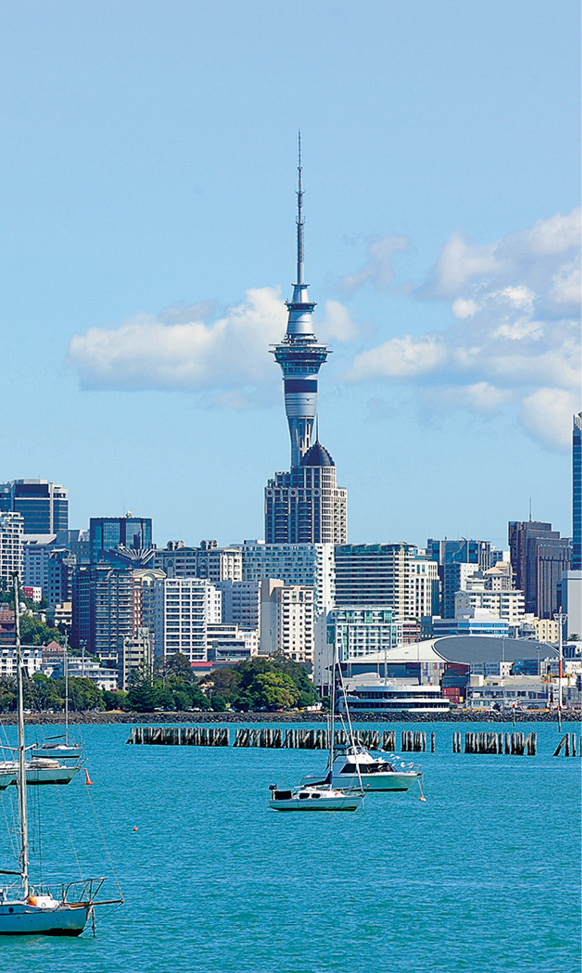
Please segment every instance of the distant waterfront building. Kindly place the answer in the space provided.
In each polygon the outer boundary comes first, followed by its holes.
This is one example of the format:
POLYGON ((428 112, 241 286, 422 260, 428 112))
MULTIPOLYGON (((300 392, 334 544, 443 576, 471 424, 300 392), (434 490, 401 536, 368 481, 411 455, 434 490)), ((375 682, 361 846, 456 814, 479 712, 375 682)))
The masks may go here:
POLYGON ((307 285, 304 280, 304 233, 301 153, 299 153, 298 177, 297 254, 297 276, 291 301, 287 302, 288 312, 287 330, 283 339, 271 349, 283 373, 285 408, 289 429, 291 449, 290 472, 277 473, 268 481, 265 491, 265 539, 268 544, 303 543, 343 543, 347 538, 347 490, 337 486, 335 465, 329 453, 314 436, 317 408, 318 374, 329 353, 327 346, 318 342, 313 330, 312 315, 315 305, 309 298, 307 285))
POLYGON ((335 567, 336 583, 335 606, 373 606, 390 607, 399 620, 415 619, 420 621, 421 617, 432 615, 438 602, 438 565, 415 546, 402 542, 390 544, 355 544, 335 545, 335 567))
POLYGON ((163 570, 168 578, 195 577, 197 570, 197 548, 188 546, 181 541, 169 541, 166 548, 155 550, 152 564, 155 568, 163 570))
POLYGON ((57 547, 56 542, 48 543, 40 543, 37 538, 26 540, 23 549, 23 563, 22 572, 23 584, 40 586, 50 608, 59 603, 71 601, 72 593, 72 582, 77 563, 77 557, 67 549, 57 547))
POLYGON ((208 625, 221 623, 221 594, 208 580, 195 578, 170 578, 156 581, 154 591, 155 613, 155 657, 165 657, 177 653, 181 653, 187 656, 191 663, 206 662, 208 658, 208 625))
POLYGON ((222 596, 222 623, 236 625, 240 630, 260 632, 261 598, 261 586, 263 582, 259 580, 249 581, 241 581, 224 580, 215 584, 222 596))
POLYGON ((296 585, 287 585, 276 579, 262 581, 261 590, 261 618, 259 650, 261 654, 270 655, 274 653, 282 653, 295 661, 303 663, 311 667, 314 659, 314 590, 312 586, 296 585))
POLYGON ((328 451, 316 442, 302 458, 298 467, 291 468, 290 472, 278 473, 267 484, 265 492, 265 539, 267 543, 344 543, 347 539, 347 491, 337 486, 335 465, 328 451))
POLYGON ((572 462, 572 511, 573 535, 571 569, 575 571, 582 571, 582 412, 573 417, 572 462))
POLYGON ((90 554, 92 563, 99 561, 106 552, 114 552, 120 549, 124 551, 138 553, 152 550, 152 518, 138 518, 128 512, 124 517, 103 517, 90 519, 90 554))
POLYGON ((170 541, 165 549, 155 549, 153 560, 154 566, 163 570, 168 577, 195 577, 207 579, 215 584, 224 580, 242 581, 242 552, 240 546, 219 547, 217 540, 202 540, 199 547, 186 547, 182 541, 170 541))
POLYGON ((0 513, 0 577, 10 584, 15 571, 21 573, 23 560, 23 543, 24 521, 20 513, 7 511, 0 513))
POLYGON ((316 615, 334 605, 335 592, 334 546, 330 544, 268 544, 258 541, 246 540, 243 545, 242 551, 243 563, 243 581, 260 581, 268 579, 278 579, 289 585, 304 585, 313 587, 315 611, 316 615))
POLYGON ((439 575, 441 587, 441 597, 440 614, 445 618, 454 616, 454 596, 456 591, 464 587, 464 580, 476 570, 485 571, 491 567, 491 545, 489 541, 462 538, 458 539, 450 539, 446 538, 441 540, 430 538, 427 541, 427 555, 439 565, 439 575))
POLYGON ((214 584, 227 580, 242 581, 242 552, 240 546, 234 546, 223 548, 219 547, 216 540, 202 540, 196 552, 196 576, 210 581, 214 584))
POLYGON ((569 569, 570 557, 570 541, 566 538, 561 538, 559 532, 553 531, 550 523, 531 521, 523 522, 510 522, 508 531, 511 560, 516 588, 523 591, 525 599, 525 611, 539 618, 551 618, 559 608, 559 591, 563 572, 569 569))
POLYGON ((509 636, 509 627, 508 622, 492 612, 485 609, 476 607, 465 609, 452 619, 447 619, 435 617, 432 624, 434 638, 441 638, 447 636, 496 636, 502 638, 509 636))
POLYGON ((471 609, 483 609, 506 621, 509 626, 519 625, 523 619, 525 611, 523 591, 494 591, 486 590, 484 586, 480 589, 475 585, 467 589, 456 592, 455 597, 455 619, 471 609))
POLYGON ((133 636, 134 632, 133 579, 131 570, 115 568, 103 562, 89 566, 84 565, 79 567, 75 574, 72 589, 73 621, 71 636, 71 645, 78 649, 85 647, 91 655, 106 657, 117 651, 124 638, 133 636))
POLYGON ((65 488, 50 481, 41 479, 20 479, 0 484, 0 511, 21 513, 24 523, 24 534, 29 535, 50 535, 68 529, 68 494, 65 488))
POLYGON ((335 607, 316 621, 315 642, 314 680, 317 685, 329 685, 334 648, 337 652, 338 659, 342 664, 368 657, 374 654, 385 654, 402 642, 402 625, 391 608, 376 605, 335 607))

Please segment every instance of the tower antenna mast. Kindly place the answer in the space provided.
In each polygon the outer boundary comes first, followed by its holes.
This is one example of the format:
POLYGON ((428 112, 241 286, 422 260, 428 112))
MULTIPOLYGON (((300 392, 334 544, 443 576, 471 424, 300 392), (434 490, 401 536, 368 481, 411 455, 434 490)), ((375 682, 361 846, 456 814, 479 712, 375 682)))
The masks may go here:
POLYGON ((298 180, 297 199, 298 203, 297 226, 297 278, 296 283, 301 286, 304 282, 304 222, 302 204, 303 200, 302 179, 302 158, 301 133, 299 130, 298 135, 298 180))

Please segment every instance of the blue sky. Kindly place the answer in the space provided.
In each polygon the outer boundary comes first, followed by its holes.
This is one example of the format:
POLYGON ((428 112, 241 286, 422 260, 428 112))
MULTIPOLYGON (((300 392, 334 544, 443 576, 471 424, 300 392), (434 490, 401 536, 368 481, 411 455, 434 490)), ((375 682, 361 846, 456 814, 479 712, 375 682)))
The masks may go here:
POLYGON ((69 487, 71 526, 86 527, 90 516, 133 514, 153 517, 156 543, 216 537, 222 544, 263 535, 262 500, 266 477, 289 466, 289 444, 279 371, 267 347, 282 336, 295 268, 296 136, 302 129, 306 228, 306 268, 318 336, 334 349, 320 376, 320 437, 337 462, 339 483, 348 488, 349 540, 426 542, 427 536, 474 536, 505 544, 508 521, 533 516, 571 533, 569 444, 572 412, 579 410, 579 172, 579 4, 573 0, 375 2, 214 3, 211 7, 193 0, 5 1, 0 18, 0 90, 3 274, 0 302, 3 402, 0 480, 41 475, 69 487))

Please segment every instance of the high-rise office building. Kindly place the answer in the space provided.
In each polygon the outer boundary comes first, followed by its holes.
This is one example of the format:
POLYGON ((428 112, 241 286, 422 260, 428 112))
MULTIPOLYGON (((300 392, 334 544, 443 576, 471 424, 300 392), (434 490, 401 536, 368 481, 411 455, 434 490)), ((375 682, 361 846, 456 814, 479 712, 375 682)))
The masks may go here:
POLYGON ((531 521, 524 522, 509 522, 508 533, 512 569, 514 573, 515 588, 524 592, 526 613, 532 613, 539 618, 551 618, 560 606, 560 587, 563 573, 568 569, 570 562, 570 543, 568 538, 561 538, 558 531, 553 531, 550 523, 531 521))
POLYGON ((243 581, 261 581, 269 579, 278 579, 289 585, 305 585, 314 587, 314 603, 316 615, 334 606, 335 588, 334 559, 334 548, 332 544, 265 544, 261 542, 248 540, 244 542, 242 550, 243 562, 243 581))
POLYGON ((138 518, 128 512, 124 517, 103 517, 90 519, 90 554, 92 563, 99 562, 107 552, 115 552, 120 549, 125 552, 139 555, 152 550, 152 518, 138 518))
POLYGON ((267 543, 345 543, 347 539, 347 490, 336 486, 336 466, 328 451, 316 442, 302 458, 299 467, 294 467, 288 472, 276 473, 274 478, 269 480, 265 492, 265 539, 267 543))
POLYGON ((283 373, 285 407, 289 429, 291 449, 290 472, 277 473, 267 484, 265 491, 265 538, 268 543, 343 543, 347 536, 347 490, 337 486, 335 465, 330 455, 314 437, 317 408, 318 374, 329 353, 327 346, 318 341, 313 330, 312 315, 315 305, 309 298, 307 285, 304 280, 304 230, 301 149, 299 145, 297 239, 297 275, 292 300, 287 302, 288 312, 287 330, 283 340, 271 349, 283 373))
POLYGON ((353 544, 337 545, 335 549, 336 603, 338 607, 378 606, 392 609, 394 616, 401 621, 412 618, 418 620, 433 613, 438 600, 438 565, 415 546, 401 542, 392 544, 353 544))
POLYGON ((20 479, 0 484, 0 511, 12 511, 22 514, 25 534, 49 535, 68 529, 68 495, 66 489, 50 481, 41 479, 20 479))
POLYGON ((156 581, 154 587, 154 603, 155 653, 157 657, 165 657, 177 653, 185 654, 192 663, 207 661, 209 644, 208 629, 210 624, 221 624, 221 593, 208 580, 193 578, 174 578, 156 581))
POLYGON ((0 577, 11 585, 14 572, 22 572, 23 552, 23 519, 21 514, 7 511, 0 514, 0 577))
POLYGON ((462 538, 458 539, 436 539, 428 538, 427 543, 427 555, 439 564, 439 577, 441 589, 441 603, 439 613, 443 618, 453 618, 455 614, 455 606, 454 602, 455 592, 463 588, 465 578, 475 571, 483 571, 490 568, 492 559, 490 542, 486 541, 462 538))
POLYGON ((582 412, 573 416, 572 461, 572 516, 573 526, 572 549, 571 570, 582 571, 582 412))

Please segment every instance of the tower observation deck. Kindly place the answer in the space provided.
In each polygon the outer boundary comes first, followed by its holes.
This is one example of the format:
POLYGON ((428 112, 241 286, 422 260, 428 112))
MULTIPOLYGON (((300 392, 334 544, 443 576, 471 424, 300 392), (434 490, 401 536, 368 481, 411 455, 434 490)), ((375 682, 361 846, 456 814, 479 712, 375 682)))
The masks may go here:
POLYGON ((294 285, 292 300, 286 302, 288 313, 287 331, 281 342, 270 349, 283 372, 285 407, 291 442, 291 468, 297 468, 313 443, 313 433, 317 408, 318 372, 330 352, 326 345, 319 343, 313 331, 312 315, 315 305, 309 298, 307 285, 304 281, 304 232, 301 145, 299 136, 298 182, 297 197, 298 204, 297 223, 297 281, 294 285))

